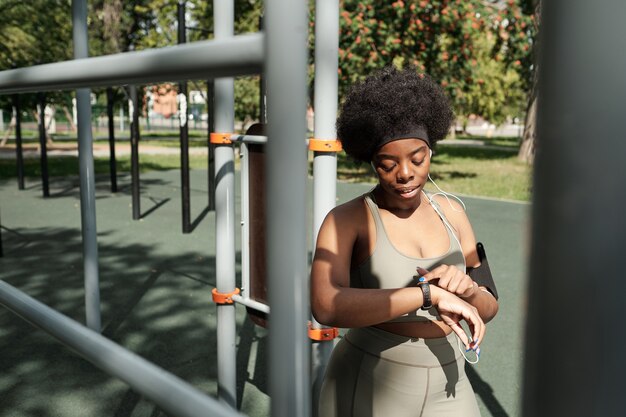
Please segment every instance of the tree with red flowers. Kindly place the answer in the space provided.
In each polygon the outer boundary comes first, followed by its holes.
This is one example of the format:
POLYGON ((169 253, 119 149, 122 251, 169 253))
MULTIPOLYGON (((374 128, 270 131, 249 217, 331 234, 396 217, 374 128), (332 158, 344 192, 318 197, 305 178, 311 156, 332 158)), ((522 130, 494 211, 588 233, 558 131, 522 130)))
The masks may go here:
POLYGON ((532 77, 531 56, 534 33, 531 16, 522 13, 517 1, 441 0, 397 0, 393 2, 380 2, 372 0, 343 0, 341 4, 339 61, 340 91, 344 92, 349 85, 364 77, 373 70, 391 64, 401 67, 412 65, 419 71, 429 74, 443 86, 451 98, 460 122, 470 114, 479 115, 496 124, 503 122, 508 117, 523 113, 528 88, 532 77))

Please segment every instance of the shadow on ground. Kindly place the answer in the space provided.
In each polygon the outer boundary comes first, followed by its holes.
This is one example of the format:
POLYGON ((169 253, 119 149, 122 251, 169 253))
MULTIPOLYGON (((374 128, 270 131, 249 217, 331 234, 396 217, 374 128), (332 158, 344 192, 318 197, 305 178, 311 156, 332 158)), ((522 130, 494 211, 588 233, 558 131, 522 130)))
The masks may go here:
MULTIPOLYGON (((216 396, 217 385, 215 309, 209 293, 215 284, 214 258, 192 251, 168 258, 158 257, 154 245, 118 242, 114 245, 100 243, 100 277, 103 335, 173 373, 210 395, 216 396)), ((118 417, 159 416, 165 414, 120 381, 103 373, 41 330, 37 329, 4 308, 0 310, 0 415, 13 417, 58 416, 114 416, 118 417)), ((80 322, 84 322, 81 241, 80 232, 74 229, 44 228, 18 231, 5 229, 3 235, 6 252, 0 263, 0 278, 47 305, 80 322)), ((238 355, 239 404, 244 400, 244 386, 250 384, 265 393, 264 347, 257 358, 256 344, 265 345, 265 336, 243 318, 242 309, 238 315, 240 339, 238 355)), ((100 240, 107 240, 106 232, 100 240)))

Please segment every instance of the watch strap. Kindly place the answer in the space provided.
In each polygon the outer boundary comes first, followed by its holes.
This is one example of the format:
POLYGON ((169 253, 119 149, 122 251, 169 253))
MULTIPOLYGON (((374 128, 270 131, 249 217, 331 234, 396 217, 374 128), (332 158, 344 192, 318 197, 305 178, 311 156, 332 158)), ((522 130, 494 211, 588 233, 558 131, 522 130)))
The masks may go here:
POLYGON ((417 286, 421 288, 423 295, 423 304, 421 308, 423 310, 427 310, 431 308, 432 307, 432 303, 430 289, 430 285, 428 281, 423 277, 419 277, 418 280, 417 286))

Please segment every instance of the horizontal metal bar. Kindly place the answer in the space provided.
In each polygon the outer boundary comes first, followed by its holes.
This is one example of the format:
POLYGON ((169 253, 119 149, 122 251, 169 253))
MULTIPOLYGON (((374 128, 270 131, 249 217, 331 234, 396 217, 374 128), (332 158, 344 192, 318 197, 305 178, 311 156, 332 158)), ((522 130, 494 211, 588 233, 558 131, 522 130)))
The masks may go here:
POLYGON ((269 314, 270 313, 270 309, 269 305, 264 304, 247 297, 244 297, 240 295, 234 295, 230 298, 235 302, 254 309, 261 312, 269 314))
POLYGON ((243 415, 211 398, 179 378, 82 325, 25 294, 0 279, 0 303, 35 326, 40 328, 60 340, 65 345, 73 349, 87 360, 104 371, 123 380, 134 389, 144 395, 168 413, 180 417, 222 416, 227 417, 241 416, 243 415))
POLYGON ((115 54, 40 65, 4 71, 0 72, 0 94, 30 92, 128 84, 139 84, 196 79, 209 79, 218 77, 257 74, 261 72, 264 56, 263 33, 254 33, 222 39, 196 42, 161 48, 115 54))
POLYGON ((267 140, 267 136, 255 135, 249 135, 231 134, 230 139, 232 141, 247 143, 260 144, 266 144, 268 139, 267 140))

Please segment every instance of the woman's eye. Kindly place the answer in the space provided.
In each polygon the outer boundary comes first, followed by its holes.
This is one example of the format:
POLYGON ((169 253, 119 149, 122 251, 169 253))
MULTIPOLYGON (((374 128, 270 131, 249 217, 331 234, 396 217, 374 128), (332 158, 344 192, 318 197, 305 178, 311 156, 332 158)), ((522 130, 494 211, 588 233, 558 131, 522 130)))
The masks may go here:
POLYGON ((424 159, 419 159, 421 160, 413 160, 413 164, 417 166, 423 165, 422 164, 424 161, 424 159))
POLYGON ((390 166, 384 165, 380 165, 381 169, 386 172, 390 172, 395 166, 396 165, 388 165, 390 166))

